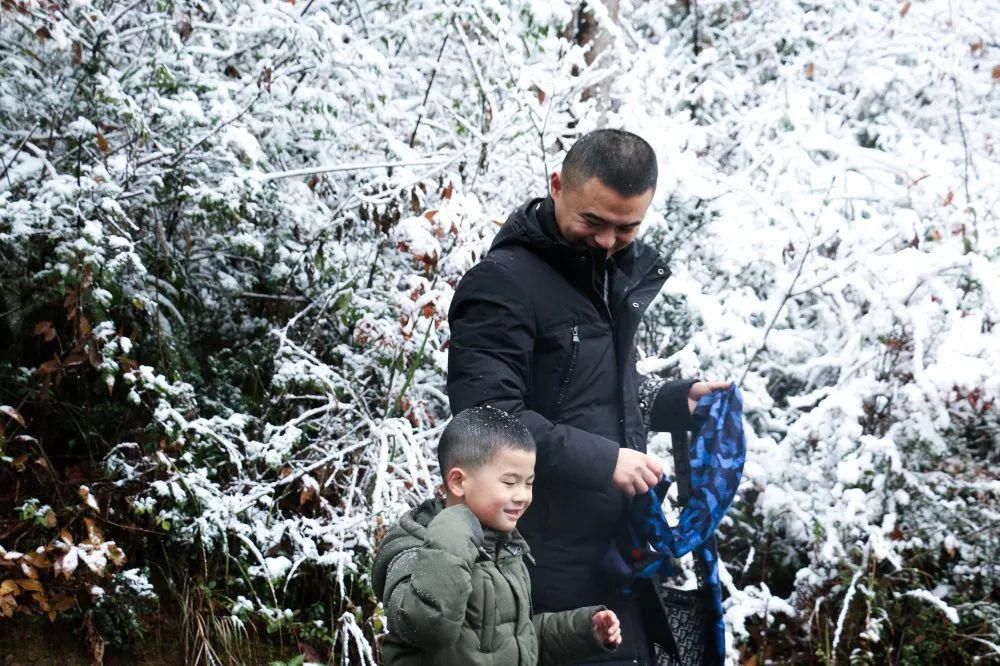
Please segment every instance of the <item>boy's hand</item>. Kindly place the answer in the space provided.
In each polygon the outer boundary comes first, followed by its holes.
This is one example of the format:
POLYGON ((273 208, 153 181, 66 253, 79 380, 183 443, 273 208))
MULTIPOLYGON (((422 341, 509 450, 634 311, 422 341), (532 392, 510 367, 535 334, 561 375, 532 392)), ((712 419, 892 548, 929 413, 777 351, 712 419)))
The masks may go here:
POLYGON ((594 634, 600 644, 605 646, 615 648, 622 643, 620 624, 619 620, 614 612, 610 610, 603 610, 594 614, 593 619, 593 628, 594 634))

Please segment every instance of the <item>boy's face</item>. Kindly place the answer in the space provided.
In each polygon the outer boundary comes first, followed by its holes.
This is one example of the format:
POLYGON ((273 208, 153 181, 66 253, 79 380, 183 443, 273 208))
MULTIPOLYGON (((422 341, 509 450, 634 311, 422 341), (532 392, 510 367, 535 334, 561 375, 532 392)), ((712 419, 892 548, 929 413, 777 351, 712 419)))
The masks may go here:
POLYGON ((450 497, 466 505, 484 526, 503 532, 514 530, 518 520, 531 503, 534 475, 535 453, 502 446, 489 462, 477 469, 467 471, 460 468, 450 469, 446 481, 450 497))

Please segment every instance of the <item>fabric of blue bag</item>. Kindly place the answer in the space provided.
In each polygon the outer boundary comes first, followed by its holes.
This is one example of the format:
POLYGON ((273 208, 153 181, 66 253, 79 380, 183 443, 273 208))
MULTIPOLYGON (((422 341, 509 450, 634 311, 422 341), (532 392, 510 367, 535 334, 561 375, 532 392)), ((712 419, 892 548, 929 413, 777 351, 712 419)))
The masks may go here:
POLYGON ((704 574, 703 585, 709 600, 710 625, 707 632, 706 663, 723 664, 725 656, 725 639, 715 531, 734 499, 741 479, 746 455, 746 447, 742 421, 742 396, 734 384, 728 389, 711 393, 700 399, 693 415, 697 433, 690 445, 690 497, 680 514, 677 525, 670 527, 661 509, 672 480, 666 479, 645 494, 634 498, 630 505, 626 533, 620 539, 617 563, 606 563, 610 571, 616 569, 630 577, 672 576, 678 573, 674 560, 690 552, 700 563, 704 574))

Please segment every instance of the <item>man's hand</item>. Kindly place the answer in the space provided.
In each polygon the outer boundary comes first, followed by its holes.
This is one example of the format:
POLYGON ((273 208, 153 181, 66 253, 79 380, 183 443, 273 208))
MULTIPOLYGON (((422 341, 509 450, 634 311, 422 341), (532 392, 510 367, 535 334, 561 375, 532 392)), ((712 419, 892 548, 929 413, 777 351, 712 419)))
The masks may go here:
POLYGON ((660 461, 652 456, 631 449, 623 448, 619 450, 617 462, 612 477, 612 483, 630 497, 645 493, 662 479, 663 467, 660 461))
POLYGON ((697 382, 692 385, 689 391, 688 398, 688 404, 691 415, 693 414, 700 398, 713 392, 728 389, 732 384, 731 380, 726 382, 697 382))
POLYGON ((622 639, 619 620, 614 612, 610 610, 603 610, 594 614, 593 619, 593 628, 594 634, 600 644, 609 647, 616 647, 621 644, 622 639))

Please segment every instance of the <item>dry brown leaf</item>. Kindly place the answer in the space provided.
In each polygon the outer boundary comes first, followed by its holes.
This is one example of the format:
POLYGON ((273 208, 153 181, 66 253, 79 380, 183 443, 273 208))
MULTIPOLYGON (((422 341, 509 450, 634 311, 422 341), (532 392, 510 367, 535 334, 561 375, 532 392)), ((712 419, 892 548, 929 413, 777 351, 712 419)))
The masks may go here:
POLYGON ((74 606, 76 602, 74 597, 64 593, 58 593, 52 596, 51 602, 53 609, 58 612, 62 612, 74 606))
POLYGON ((9 618, 13 616, 14 610, 17 606, 17 602, 13 595, 0 596, 0 617, 5 617, 9 618))
POLYGON ((997 65, 992 68, 992 73, 991 73, 993 81, 994 80, 1000 80, 1000 65, 997 65))
POLYGON ((20 589, 17 583, 12 579, 8 579, 0 583, 0 596, 11 595, 15 595, 19 593, 20 589))
POLYGON ((0 405, 0 412, 6 415, 10 418, 16 421, 23 427, 25 426, 25 421, 22 415, 14 408, 10 406, 6 405, 0 405))
POLYGON ((34 592, 31 596, 40 609, 47 612, 51 609, 47 596, 42 592, 34 592))
POLYGON ((99 510, 96 500, 90 492, 88 487, 82 484, 79 488, 78 492, 85 505, 95 510, 99 510))
POLYGON ((28 458, 28 454, 23 454, 11 461, 12 466, 19 472, 25 470, 26 464, 28 458))
POLYGON ((80 316, 80 327, 81 335, 85 336, 89 336, 92 330, 92 327, 89 320, 86 316, 80 316))
POLYGON ((126 560, 126 555, 117 545, 112 542, 107 546, 107 553, 112 562, 117 566, 122 566, 126 560))
POLYGON ((98 132, 96 136, 96 141, 100 150, 105 154, 108 154, 110 151, 110 147, 107 140, 101 132, 98 132))
POLYGON ((85 516, 84 521, 88 536, 88 541, 95 547, 100 546, 104 541, 104 536, 102 531, 93 519, 85 516))
POLYGON ((44 589, 42 585, 39 581, 31 579, 18 579, 16 582, 19 587, 24 590, 28 590, 36 592, 44 592, 44 589))
POLYGON ((46 342, 52 341, 56 336, 56 332, 51 321, 45 320, 37 323, 34 328, 34 335, 42 335, 46 342))
POLYGON ((310 485, 307 485, 301 490, 299 499, 300 507, 303 506, 314 499, 316 497, 316 493, 314 487, 310 485))
POLYGON ((90 647, 93 659, 96 664, 103 664, 103 659, 105 648, 105 642, 94 624, 92 615, 89 612, 84 622, 84 627, 87 640, 90 647))
POLYGON ((62 573, 65 578, 69 579, 78 566, 79 560, 78 552, 76 548, 72 548, 57 561, 58 573, 62 573))
POLYGON ((66 528, 62 528, 59 533, 60 539, 67 544, 72 545, 75 543, 70 532, 66 528))
POLYGON ((37 374, 44 375, 49 375, 58 372, 61 368, 61 362, 56 358, 45 362, 35 370, 37 374))
POLYGON ((30 563, 37 569, 46 569, 52 566, 50 561, 43 555, 36 552, 24 554, 22 559, 26 560, 30 563))
POLYGON ((900 10, 900 16, 905 17, 909 11, 911 7, 912 3, 908 1, 903 4, 900 10))

